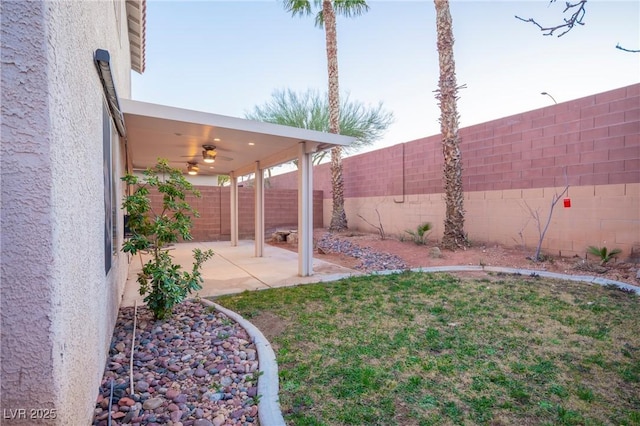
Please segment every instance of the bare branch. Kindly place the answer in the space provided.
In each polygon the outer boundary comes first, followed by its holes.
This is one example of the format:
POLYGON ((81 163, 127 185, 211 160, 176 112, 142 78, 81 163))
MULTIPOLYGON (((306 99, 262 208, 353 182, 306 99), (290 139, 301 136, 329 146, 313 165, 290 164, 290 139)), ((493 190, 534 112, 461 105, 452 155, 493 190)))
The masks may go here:
MULTIPOLYGON (((557 36, 560 37, 567 33, 577 25, 584 25, 583 20, 586 13, 585 7, 588 0, 579 0, 574 3, 566 2, 563 14, 567 13, 569 11, 573 12, 569 18, 563 18, 564 22, 565 23, 554 26, 545 27, 532 18, 525 19, 516 15, 516 18, 524 22, 528 22, 532 23, 545 33, 542 35, 549 36, 554 35, 554 32, 558 30, 564 30, 557 36)), ((550 0, 550 4, 556 1, 557 0, 550 0)))
MULTIPOLYGON (((512 238, 516 243, 521 245, 522 250, 526 250, 526 243, 524 235, 524 231, 527 227, 531 219, 531 217, 529 217, 523 224, 517 234, 520 238, 520 241, 519 241, 512 237, 512 238)), ((528 209, 529 214, 531 215, 532 211, 531 207, 527 204, 525 199, 525 201, 524 201, 528 209)), ((523 207, 519 204, 521 208, 523 207)))
MULTIPOLYGON (((552 217, 554 209, 557 204, 560 200, 567 192, 569 188, 568 183, 560 194, 556 194, 552 197, 552 201, 550 207, 549 214, 544 228, 540 234, 539 244, 538 245, 534 258, 535 261, 540 261, 541 257, 540 255, 542 243, 550 224, 552 217)), ((538 227, 540 230, 540 221, 539 216, 536 220, 538 221, 538 227)))
POLYGON ((640 53, 640 50, 627 49, 623 47, 618 43, 615 47, 620 50, 627 52, 636 53, 640 53))
POLYGON ((386 239, 386 235, 383 227, 380 214, 377 208, 375 210, 376 214, 377 213, 379 225, 375 225, 370 222, 362 216, 359 214, 356 215, 359 217, 365 222, 371 226, 377 229, 381 237, 381 241, 386 239))
POLYGON ((539 236, 538 243, 534 257, 531 259, 535 262, 541 261, 541 249, 543 241, 550 224, 555 207, 562 197, 567 193, 569 186, 566 166, 564 172, 565 182, 565 186, 563 190, 560 194, 556 192, 552 198, 548 215, 546 222, 543 227, 542 219, 540 218, 539 209, 533 210, 524 199, 524 203, 531 217, 536 224, 539 236))

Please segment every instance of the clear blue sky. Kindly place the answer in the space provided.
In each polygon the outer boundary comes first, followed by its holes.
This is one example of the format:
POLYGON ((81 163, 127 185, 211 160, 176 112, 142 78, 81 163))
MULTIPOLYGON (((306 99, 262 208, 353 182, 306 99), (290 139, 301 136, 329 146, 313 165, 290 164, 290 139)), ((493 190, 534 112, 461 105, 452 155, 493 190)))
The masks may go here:
MULTIPOLYGON (((143 76, 133 72, 132 89, 133 99, 238 117, 268 100, 273 90, 280 88, 326 90, 327 80, 324 31, 315 27, 312 18, 293 18, 284 11, 280 1, 169 1, 147 0, 146 70, 143 76)), ((460 92, 459 110, 461 127, 549 105, 553 101, 539 93, 545 91, 561 102, 640 82, 640 53, 626 53, 614 48, 617 43, 632 49, 640 49, 640 1, 588 1, 585 24, 562 37, 543 37, 535 26, 515 20, 514 15, 537 18, 541 23, 560 23, 564 0, 550 6, 547 0, 523 1, 455 1, 451 3, 455 42, 454 49, 458 83, 468 87, 460 92)), ((439 111, 434 95, 438 80, 438 62, 433 1, 373 1, 369 2, 370 12, 356 18, 338 20, 338 51, 341 92, 350 92, 351 99, 374 105, 381 101, 395 116, 395 122, 375 148, 391 145, 439 133, 439 111)))

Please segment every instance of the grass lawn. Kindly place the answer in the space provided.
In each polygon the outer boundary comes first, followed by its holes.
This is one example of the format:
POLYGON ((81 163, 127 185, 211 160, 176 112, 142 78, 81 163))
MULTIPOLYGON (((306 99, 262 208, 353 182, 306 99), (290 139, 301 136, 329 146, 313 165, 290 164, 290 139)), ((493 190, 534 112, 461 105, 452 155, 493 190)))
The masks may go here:
POLYGON ((268 290, 218 298, 216 302, 239 313, 262 328, 278 330, 267 334, 275 349, 280 370, 280 401, 287 424, 297 425, 640 425, 640 298, 622 291, 588 284, 540 279, 533 277, 492 275, 485 278, 461 278, 447 274, 404 273, 387 276, 356 277, 332 283, 268 290))

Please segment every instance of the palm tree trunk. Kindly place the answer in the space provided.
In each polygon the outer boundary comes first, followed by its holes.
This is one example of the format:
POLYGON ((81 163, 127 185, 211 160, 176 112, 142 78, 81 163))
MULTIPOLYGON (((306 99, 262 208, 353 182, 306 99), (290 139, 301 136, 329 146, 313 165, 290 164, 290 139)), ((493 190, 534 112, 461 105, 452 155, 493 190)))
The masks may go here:
MULTIPOLYGON (((329 131, 336 134, 340 134, 339 119, 339 84, 338 75, 336 15, 331 0, 323 0, 322 8, 326 40, 326 44, 328 71, 329 125, 329 131)), ((330 230, 337 231, 347 229, 347 221, 344 209, 344 184, 342 172, 342 148, 336 147, 331 150, 332 199, 333 203, 330 230)))
POLYGON ((467 246, 467 241, 464 231, 464 216, 461 155, 459 147, 458 127, 457 96, 458 87, 456 80, 453 47, 454 42, 451 17, 448 0, 434 0, 436 12, 437 42, 440 74, 438 96, 441 112, 440 120, 444 161, 444 183, 446 206, 446 211, 443 241, 443 246, 451 250, 467 246))

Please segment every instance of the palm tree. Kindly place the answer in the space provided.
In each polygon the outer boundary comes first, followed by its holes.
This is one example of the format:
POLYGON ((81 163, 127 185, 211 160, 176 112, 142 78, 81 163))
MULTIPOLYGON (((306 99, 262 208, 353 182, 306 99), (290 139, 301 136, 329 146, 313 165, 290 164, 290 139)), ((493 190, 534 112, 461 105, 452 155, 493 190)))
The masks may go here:
MULTIPOLYGON (((315 24, 319 27, 324 27, 325 31, 327 59, 328 75, 329 131, 336 134, 340 134, 339 119, 339 89, 337 51, 336 13, 348 17, 360 15, 368 10, 368 6, 364 0, 313 0, 314 6, 319 9, 315 16, 315 24)), ((335 147, 331 151, 332 199, 333 203, 330 230, 337 231, 347 229, 347 221, 344 209, 344 185, 342 173, 342 151, 340 147, 335 147)), ((310 0, 283 0, 284 8, 294 16, 307 16, 312 14, 312 6, 310 0)))
MULTIPOLYGON (((274 91, 270 100, 259 106, 255 106, 252 111, 245 113, 245 118, 260 121, 325 132, 329 131, 329 107, 326 95, 311 89, 300 93, 288 89, 274 91)), ((351 136, 357 139, 349 146, 344 148, 344 153, 349 154, 371 144, 380 139, 393 120, 393 114, 384 109, 381 102, 376 106, 369 106, 357 101, 351 101, 348 95, 341 97, 340 108, 339 125, 342 135, 351 136)), ((322 151, 315 154, 313 158, 314 164, 319 164, 325 157, 328 151, 322 151)))
POLYGON ((434 0, 436 12, 437 44, 440 74, 437 97, 441 111, 440 120, 444 161, 444 174, 446 210, 443 243, 444 247, 453 250, 467 245, 467 241, 464 231, 464 215, 461 155, 459 147, 458 127, 457 96, 458 87, 456 81, 453 47, 454 40, 452 29, 452 22, 448 0, 434 0))

